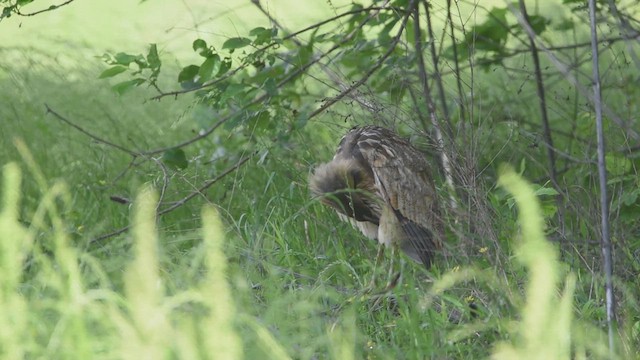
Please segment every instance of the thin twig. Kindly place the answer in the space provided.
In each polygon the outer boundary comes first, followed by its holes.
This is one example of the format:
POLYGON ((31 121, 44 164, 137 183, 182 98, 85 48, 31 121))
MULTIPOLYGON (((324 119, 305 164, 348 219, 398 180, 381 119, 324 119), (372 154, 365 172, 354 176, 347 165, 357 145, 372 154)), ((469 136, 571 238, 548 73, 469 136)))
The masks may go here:
POLYGON ((140 156, 141 153, 128 149, 122 146, 109 141, 102 138, 86 130, 80 126, 74 123, 58 113, 46 104, 45 105, 47 112, 55 116, 56 118, 89 137, 95 141, 114 148, 124 152, 134 157, 140 156))
POLYGON ((170 212, 178 208, 186 203, 193 198, 198 195, 203 195, 203 192, 207 189, 230 173, 236 170, 244 164, 250 159, 258 153, 257 151, 241 159, 232 166, 228 168, 214 178, 204 183, 202 186, 183 198, 175 202, 170 206, 158 212, 158 216, 160 216, 170 212))
MULTIPOLYGON (((284 33, 288 33, 292 34, 284 38, 289 39, 299 46, 304 46, 302 42, 296 38, 298 34, 315 28, 319 25, 323 25, 329 22, 333 22, 346 14, 353 14, 363 12, 364 9, 350 11, 333 17, 299 31, 291 33, 267 11, 261 4, 259 0, 252 0, 252 2, 269 20, 273 24, 284 33)), ((361 22, 358 27, 353 30, 345 38, 351 39, 356 34, 373 18, 379 15, 382 10, 390 10, 399 13, 406 13, 403 9, 392 7, 380 6, 372 6, 366 9, 369 14, 366 19, 361 22)), ((340 89, 346 89, 348 85, 324 64, 319 63, 320 67, 331 80, 335 82, 340 89)), ((371 101, 362 99, 362 97, 352 93, 346 94, 363 107, 374 114, 376 114, 375 107, 371 105, 371 101)), ((310 73, 306 75, 312 76, 310 73)))
POLYGON ((161 160, 154 158, 151 159, 158 165, 162 171, 163 177, 162 184, 157 202, 156 208, 156 212, 158 212, 161 204, 163 203, 166 193, 167 190, 171 179, 168 173, 168 170, 165 164, 161 160))
POLYGON ((68 0, 58 5, 52 5, 45 9, 44 9, 30 13, 22 13, 18 10, 15 11, 16 14, 20 16, 28 17, 38 15, 38 14, 50 11, 56 10, 71 3, 76 0, 68 0))
MULTIPOLYGON (((554 148, 550 124, 549 124, 543 77, 542 74, 538 52, 534 38, 529 35, 529 44, 534 66, 534 71, 536 82, 536 87, 540 108, 544 140, 547 146, 547 156, 549 163, 549 169, 550 179, 553 185, 556 189, 560 187, 557 180, 556 163, 555 155, 552 149, 554 148)), ((529 18, 524 0, 519 0, 519 4, 521 13, 525 22, 530 25, 529 18)))
MULTIPOLYGON (((583 42, 566 45, 550 46, 545 49, 548 51, 556 51, 569 50, 581 48, 590 47, 590 42, 583 42)), ((500 55, 500 59, 503 60, 517 56, 526 53, 530 52, 530 48, 527 46, 526 48, 516 49, 507 49, 506 47, 500 55)), ((460 66, 460 70, 468 69, 473 69, 473 66, 478 66, 494 64, 496 59, 480 59, 474 63, 466 64, 460 66)), ((625 41, 626 37, 613 37, 611 38, 606 38, 601 40, 600 43, 606 43, 611 45, 621 41, 625 41)), ((448 75, 454 73, 455 70, 442 71, 442 75, 448 75)), ((633 38, 634 39, 640 41, 640 35, 633 38)))
MULTIPOLYGON (((398 8, 390 7, 371 6, 366 8, 351 10, 337 15, 287 35, 280 40, 284 41, 292 39, 293 42, 298 42, 295 37, 311 30, 313 30, 333 21, 349 15, 365 12, 386 10, 393 11, 398 11, 398 8)), ((224 75, 223 77, 211 80, 193 88, 177 90, 168 92, 163 92, 151 98, 151 100, 158 100, 167 96, 176 96, 200 90, 211 87, 231 77, 240 71, 248 67, 251 63, 243 63, 242 65, 224 75)), ((279 42, 273 42, 256 50, 253 54, 259 54, 279 44, 279 42)), ((258 1, 252 1, 263 13, 268 14, 260 5, 258 1)), ((279 26, 278 22, 274 22, 274 25, 279 26)), ((269 16, 270 19, 273 23, 273 18, 269 16)))
POLYGON ((94 243, 101 242, 101 241, 121 234, 129 230, 131 226, 129 225, 128 225, 116 230, 99 236, 90 240, 89 243, 94 243))
MULTIPOLYGON (((523 19, 522 15, 512 4, 508 4, 508 6, 524 30, 528 33, 530 37, 533 37, 537 47, 543 51, 551 62, 563 75, 571 84, 579 90, 580 94, 584 96, 593 104, 595 101, 593 93, 580 83, 575 76, 571 73, 571 69, 561 61, 558 58, 537 36, 529 24, 523 19)), ((625 130, 626 134, 636 140, 640 140, 640 134, 626 122, 616 113, 603 103, 600 104, 600 105, 604 114, 615 122, 619 126, 625 130)), ((598 52, 596 47, 594 55, 595 56, 598 52)))
MULTIPOLYGON (((242 107, 238 110, 224 117, 203 132, 192 138, 175 145, 154 149, 142 152, 141 155, 151 155, 163 152, 171 149, 180 148, 192 144, 199 140, 208 136, 220 126, 234 117, 241 111, 243 111, 250 107, 259 103, 270 97, 269 93, 265 93, 242 107)), ((309 62, 291 72, 288 76, 281 80, 276 84, 276 88, 280 88, 307 71, 308 69, 352 39, 358 31, 366 22, 363 22, 360 26, 347 35, 338 43, 326 51, 316 56, 309 62)), ((355 85, 351 88, 343 91, 335 101, 331 102, 326 106, 323 106, 320 111, 314 111, 308 118, 312 118, 336 102, 341 98, 345 96, 356 87, 355 85)), ((390 55, 391 51, 389 51, 379 64, 390 55)), ((377 67, 374 67, 370 72, 369 77, 373 72, 377 67)), ((362 82, 366 81, 369 76, 366 76, 362 82)), ((396 43, 400 40, 398 36, 396 43)))
POLYGON ((601 211, 601 245, 605 275, 606 307, 609 341, 609 350, 611 358, 614 358, 615 322, 615 301, 613 291, 613 282, 612 278, 613 270, 612 247, 609 234, 609 210, 607 190, 607 177, 605 159, 605 144, 602 113, 602 106, 601 89, 599 67, 598 44, 596 26, 596 9, 595 0, 589 0, 589 8, 591 35, 593 62, 593 79, 594 103, 596 119, 596 126, 598 149, 597 153, 598 157, 598 166, 599 176, 601 211))
MULTIPOLYGON (((562 201, 560 186, 558 179, 552 132, 548 117, 547 107, 544 83, 539 56, 534 37, 528 34, 529 40, 529 44, 534 67, 534 73, 536 81, 536 88, 540 110, 543 131, 544 143, 548 161, 549 176, 553 187, 558 191, 558 195, 554 196, 556 202, 558 211, 557 213, 558 223, 563 225, 565 213, 562 201)), ((531 25, 524 0, 519 0, 520 9, 524 22, 531 25)))
POLYGON ((608 0, 609 9, 614 18, 616 18, 620 24, 621 32, 626 41, 625 40, 625 44, 632 60, 635 62, 636 68, 640 70, 640 60, 630 40, 640 35, 640 32, 632 27, 631 25, 625 17, 621 15, 616 4, 614 0, 608 0))
MULTIPOLYGON (((435 38, 433 30, 429 5, 426 0, 423 0, 423 5, 425 9, 426 21, 427 29, 430 41, 429 42, 431 55, 433 66, 433 74, 438 91, 442 108, 442 112, 445 125, 446 123, 445 131, 450 140, 453 139, 453 127, 451 123, 444 86, 442 79, 442 75, 439 69, 437 52, 435 46, 435 38)), ((416 11, 416 17, 420 15, 416 11)))
MULTIPOLYGON (((201 195, 207 189, 230 173, 236 170, 258 153, 256 152, 241 159, 232 166, 226 169, 213 179, 206 182, 199 188, 183 198, 175 202, 170 206, 157 212, 157 216, 161 216, 173 211, 180 207, 198 195, 201 195)), ((128 231, 131 226, 128 225, 124 227, 106 234, 101 235, 95 238, 90 240, 90 243, 96 243, 128 231)))
MULTIPOLYGON (((411 12, 407 12, 403 19, 397 34, 392 40, 389 46, 389 48, 369 70, 357 81, 337 95, 325 101, 324 104, 314 111, 310 113, 309 118, 312 118, 323 112, 337 102, 365 83, 382 65, 387 58, 392 54, 400 40, 405 28, 411 12)), ((409 6, 413 6, 416 0, 412 0, 409 6)))
POLYGON ((457 201, 455 197, 455 187, 451 165, 451 161, 447 152, 442 133, 440 123, 437 117, 435 104, 431 96, 431 91, 429 86, 425 63, 423 54, 421 32, 419 21, 419 2, 413 7, 414 19, 414 44, 417 57, 419 75, 424 98, 427 104, 427 107, 434 132, 445 178, 445 180, 450 191, 450 204, 452 209, 457 209, 457 201))
POLYGON ((460 110, 459 111, 460 116, 461 124, 466 125, 466 111, 464 101, 464 92, 462 87, 462 83, 461 79, 460 70, 459 58, 457 46, 457 41, 455 35, 451 11, 451 0, 447 0, 447 20, 449 27, 453 53, 454 69, 454 78, 456 79, 458 95, 458 100, 457 102, 460 110))

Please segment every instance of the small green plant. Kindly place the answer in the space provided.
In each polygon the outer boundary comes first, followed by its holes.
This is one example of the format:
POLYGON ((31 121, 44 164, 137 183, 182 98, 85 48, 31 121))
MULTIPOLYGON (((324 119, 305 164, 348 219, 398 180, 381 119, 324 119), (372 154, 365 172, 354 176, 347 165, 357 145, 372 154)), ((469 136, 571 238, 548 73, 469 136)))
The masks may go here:
POLYGON ((562 270, 557 249, 545 237, 544 232, 545 226, 542 208, 533 187, 524 180, 509 165, 501 168, 498 184, 506 189, 514 198, 519 210, 518 222, 522 231, 516 249, 516 259, 528 270, 529 278, 526 288, 526 299, 521 309, 520 320, 515 323, 512 340, 495 343, 492 359, 560 359, 583 358, 587 352, 599 358, 606 358, 608 354, 599 330, 591 329, 588 337, 581 335, 589 332, 582 330, 586 325, 576 324, 573 317, 573 299, 576 283, 575 275, 562 270), (558 294, 557 285, 564 281, 564 290, 558 294))

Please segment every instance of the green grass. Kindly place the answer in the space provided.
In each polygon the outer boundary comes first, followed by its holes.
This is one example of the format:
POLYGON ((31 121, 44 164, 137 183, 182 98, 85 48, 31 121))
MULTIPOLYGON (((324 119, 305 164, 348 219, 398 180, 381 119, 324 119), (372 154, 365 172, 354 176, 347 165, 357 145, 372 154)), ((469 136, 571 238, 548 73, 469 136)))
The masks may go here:
MULTIPOLYGON (((358 275, 345 258, 327 263, 302 250, 298 241, 280 238, 287 230, 267 228, 259 237, 263 242, 259 248, 243 245, 230 246, 236 236, 226 233, 214 207, 205 206, 202 215, 202 233, 193 234, 198 240, 187 264, 167 264, 161 258, 173 250, 161 241, 167 234, 157 229, 154 212, 158 195, 148 186, 137 195, 131 219, 131 259, 123 262, 122 289, 112 283, 99 258, 74 246, 62 215, 71 202, 68 189, 63 183, 43 184, 43 197, 29 227, 20 222, 21 171, 14 162, 3 168, 3 200, 0 222, 2 253, 0 287, 0 299, 4 309, 0 329, 12 329, 0 336, 4 355, 9 358, 32 357, 59 358, 218 358, 262 357, 275 358, 309 358, 331 354, 336 358, 441 356, 460 358, 492 356, 497 359, 527 358, 568 359, 572 353, 608 358, 603 332, 574 319, 573 299, 576 277, 560 271, 556 250, 544 239, 542 218, 538 202, 530 186, 509 169, 503 173, 499 182, 514 195, 519 208, 522 233, 518 246, 517 259, 528 269, 526 297, 512 295, 507 297, 517 311, 491 306, 488 310, 501 312, 497 320, 451 323, 447 318, 449 310, 466 308, 455 300, 456 287, 471 280, 505 290, 509 286, 487 271, 468 269, 447 272, 435 278, 433 285, 424 287, 414 281, 412 270, 406 273, 404 285, 395 292, 395 303, 388 299, 376 310, 368 300, 359 298, 353 290, 362 286, 352 275, 358 275), (556 285, 565 277, 562 295, 556 295, 556 285), (36 233, 46 229, 52 231, 48 237, 38 237, 36 233), (35 239, 48 239, 53 243, 46 248, 35 239), (324 276, 313 276, 321 267, 324 276), (246 268, 260 265, 262 271, 246 268)), ((25 149, 21 148, 32 175, 44 181, 25 149)))
MULTIPOLYGON (((508 189, 487 189, 496 216, 499 244, 483 238, 472 244, 461 242, 451 233, 448 248, 430 274, 408 261, 403 261, 403 283, 378 308, 358 294, 371 278, 376 246, 309 197, 306 181, 311 166, 330 157, 341 130, 326 130, 325 119, 293 134, 286 147, 271 147, 263 162, 255 159, 178 210, 153 221, 154 202, 165 179, 153 163, 127 170, 130 157, 92 140, 45 113, 44 103, 85 129, 124 146, 143 149, 176 143, 199 129, 203 120, 192 112, 188 98, 149 102, 150 90, 140 89, 120 98, 109 90, 108 82, 95 79, 104 68, 93 56, 114 50, 141 52, 147 42, 161 42, 168 68, 176 68, 193 55, 182 51, 197 32, 191 28, 172 40, 175 30, 156 39, 159 29, 169 28, 190 15, 180 4, 170 8, 122 1, 108 4, 76 3, 85 10, 73 14, 60 25, 60 14, 53 13, 17 27, 16 18, 0 26, 13 34, 0 51, 0 165, 4 165, 1 183, 0 250, 0 350, 3 358, 87 359, 154 358, 215 358, 223 347, 230 357, 261 358, 409 358, 606 358, 602 279, 574 254, 563 252, 545 242, 539 207, 528 186, 510 172, 501 179, 508 189), (125 41, 110 29, 109 17, 95 15, 112 11, 123 19, 130 15, 142 17, 125 41), (132 231, 94 244, 89 239, 132 223, 132 231), (479 317, 471 320, 466 300, 471 296, 479 307, 479 317), (108 200, 113 195, 136 199, 133 206, 108 200), (448 321, 449 313, 461 313, 461 324, 448 321), (173 20, 157 15, 161 12, 179 13, 173 20), (24 47, 23 34, 30 34, 30 47, 24 47), (42 36, 44 28, 56 28, 50 36, 42 36), (64 42, 51 42, 53 36, 63 36, 64 42)), ((618 280, 623 291, 621 331, 616 359, 637 358, 640 334, 637 278, 618 280)), ((177 200, 232 163, 224 159, 210 164, 194 160, 185 171, 172 173, 166 200, 177 200)), ((185 150, 189 158, 207 159, 219 148, 233 149, 233 142, 244 135, 225 128, 217 135, 185 150)), ((488 103, 502 104, 503 85, 511 80, 491 73, 486 77, 488 103)), ((479 134, 486 133, 487 147, 499 149, 502 143, 489 141, 491 136, 509 138, 501 129, 484 129, 481 122, 479 134)), ((512 101, 503 112, 532 115, 533 110, 512 101)), ((499 159, 519 163, 519 152, 506 152, 499 159)), ((225 28, 212 36, 226 37, 242 29, 225 28)), ((206 18, 203 1, 193 12, 206 18)), ((491 177, 495 169, 491 164, 486 176, 491 177)))

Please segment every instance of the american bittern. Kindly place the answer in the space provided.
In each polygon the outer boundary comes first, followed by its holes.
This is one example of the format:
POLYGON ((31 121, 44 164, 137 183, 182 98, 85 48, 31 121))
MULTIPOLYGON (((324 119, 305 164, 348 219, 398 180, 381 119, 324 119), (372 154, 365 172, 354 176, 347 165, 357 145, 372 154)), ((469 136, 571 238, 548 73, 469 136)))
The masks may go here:
MULTIPOLYGON (((320 197, 322 202, 335 210, 341 219, 350 222, 369 238, 377 239, 380 244, 376 266, 382 254, 383 245, 390 246, 394 249, 398 247, 411 258, 429 268, 436 250, 441 247, 443 235, 443 225, 436 190, 430 174, 430 166, 424 156, 406 140, 390 130, 376 126, 366 126, 352 128, 340 141, 336 154, 330 162, 318 166, 310 178, 310 189, 314 195, 320 197)), ((393 262, 389 268, 392 272, 393 262)))

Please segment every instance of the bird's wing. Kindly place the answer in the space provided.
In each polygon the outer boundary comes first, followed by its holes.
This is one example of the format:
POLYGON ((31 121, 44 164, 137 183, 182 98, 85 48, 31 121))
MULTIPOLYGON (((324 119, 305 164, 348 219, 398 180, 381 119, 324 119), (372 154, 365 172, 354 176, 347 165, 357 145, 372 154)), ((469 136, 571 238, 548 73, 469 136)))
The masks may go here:
POLYGON ((371 166, 380 195, 392 209, 409 242, 425 266, 429 265, 433 251, 441 246, 441 236, 442 226, 435 187, 430 176, 430 167, 425 157, 406 141, 396 136, 381 136, 376 143, 369 141, 360 143, 359 150, 364 158, 371 166))

